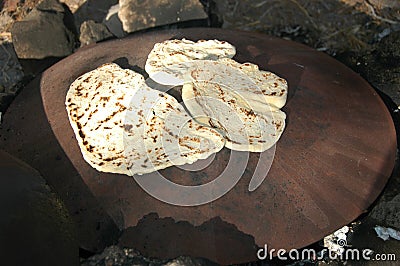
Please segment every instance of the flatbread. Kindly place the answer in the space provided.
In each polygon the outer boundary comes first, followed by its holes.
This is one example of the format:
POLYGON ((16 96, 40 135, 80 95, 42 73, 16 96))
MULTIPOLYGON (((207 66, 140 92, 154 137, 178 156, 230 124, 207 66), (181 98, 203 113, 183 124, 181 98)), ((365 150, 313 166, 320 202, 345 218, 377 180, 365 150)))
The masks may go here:
POLYGON ((279 110, 272 110, 269 105, 265 105, 263 113, 257 113, 248 107, 244 107, 241 103, 242 99, 238 95, 230 94, 225 94, 224 91, 230 90, 222 85, 216 85, 212 83, 202 82, 197 82, 193 83, 188 83, 183 86, 182 95, 185 105, 193 117, 200 123, 217 129, 222 132, 226 140, 225 146, 230 149, 239 151, 262 152, 272 147, 278 141, 284 130, 286 114, 279 110))
MULTIPOLYGON (((248 78, 248 80, 238 80, 234 77, 224 82, 226 86, 236 87, 241 90, 239 92, 248 102, 259 102, 263 103, 266 102, 273 109, 280 109, 286 104, 288 89, 288 85, 286 80, 271 72, 262 70, 255 64, 249 63, 239 63, 232 59, 227 58, 223 58, 216 61, 219 63, 228 66, 245 74, 248 78), (252 84, 246 85, 249 80, 252 84), (243 85, 243 89, 239 87, 243 85), (241 82, 238 85, 237 82, 241 82)), ((214 64, 208 71, 218 71, 218 65, 214 64)), ((204 67, 211 67, 208 61, 204 61, 204 67)), ((196 68, 200 68, 202 62, 197 62, 196 68)), ((204 73, 204 75, 208 75, 208 73, 204 73)), ((262 111, 260 110, 254 109, 257 111, 262 111)))
POLYGON ((187 114, 182 105, 178 103, 176 99, 165 93, 150 88, 146 86, 142 86, 138 91, 135 96, 126 115, 125 126, 125 140, 128 169, 136 169, 135 172, 139 174, 147 173, 174 165, 190 164, 200 159, 205 159, 223 148, 225 143, 224 137, 215 129, 199 124, 187 114))
POLYGON ((190 83, 194 79, 198 81, 205 80, 211 80, 215 83, 222 84, 226 87, 233 89, 225 93, 237 93, 251 105, 253 110, 259 112, 263 112, 266 104, 270 105, 270 108, 277 110, 281 108, 285 105, 287 98, 288 86, 286 80, 269 71, 259 70, 257 65, 250 63, 241 64, 230 58, 223 58, 216 60, 197 60, 188 62, 180 63, 179 68, 180 72, 176 71, 175 74, 186 83, 190 83))
MULTIPOLYGON (((221 130, 224 134, 226 139, 226 147, 235 150, 243 151, 260 152, 267 150, 277 142, 281 135, 285 127, 285 121, 286 115, 275 104, 271 104, 271 98, 263 87, 258 86, 259 81, 256 78, 260 78, 257 73, 253 79, 248 73, 256 73, 259 68, 252 64, 247 64, 240 68, 240 63, 231 62, 232 60, 217 60, 219 61, 201 60, 189 63, 192 65, 187 69, 190 73, 190 79, 185 84, 182 89, 182 98, 187 108, 193 117, 199 122, 221 130)), ((283 85, 287 82, 271 73, 264 75, 270 84, 274 78, 283 85)), ((268 87, 267 84, 260 84, 260 86, 268 87)), ((273 103, 279 102, 279 100, 274 100, 273 103)), ((285 97, 286 101, 286 94, 282 93, 285 97)))
POLYGON ((81 76, 72 83, 66 97, 66 107, 71 125, 73 129, 84 159, 94 168, 100 171, 130 175, 148 173, 174 165, 189 163, 205 158, 221 149, 224 145, 224 138, 216 130, 201 125, 191 119, 183 108, 172 96, 152 89, 146 86, 143 76, 131 70, 121 69, 117 64, 106 64, 81 76))
POLYGON ((145 69, 151 78, 158 83, 165 85, 173 85, 171 86, 183 85, 184 81, 183 76, 186 72, 187 65, 181 63, 187 63, 196 60, 217 60, 221 58, 232 58, 236 53, 235 47, 228 42, 216 40, 200 40, 196 42, 184 39, 180 40, 168 40, 160 43, 156 43, 154 47, 149 54, 146 62, 145 69))

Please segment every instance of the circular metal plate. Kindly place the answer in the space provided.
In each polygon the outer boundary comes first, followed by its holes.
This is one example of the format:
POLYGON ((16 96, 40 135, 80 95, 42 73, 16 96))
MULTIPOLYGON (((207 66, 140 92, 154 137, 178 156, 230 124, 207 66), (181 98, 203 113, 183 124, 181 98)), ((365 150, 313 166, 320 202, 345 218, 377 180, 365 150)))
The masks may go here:
MULTIPOLYGON (((41 82, 41 93, 47 117, 58 141, 90 190, 121 229, 127 229, 121 239, 121 244, 137 248, 146 255, 161 257, 174 257, 182 254, 206 257, 220 263, 238 263, 256 259, 257 246, 268 244, 268 248, 300 248, 316 241, 340 227, 350 222, 366 210, 383 188, 394 166, 396 142, 394 125, 384 104, 369 84, 345 66, 328 56, 300 44, 255 33, 212 29, 186 29, 173 32, 167 31, 137 34, 125 39, 111 41, 84 48, 53 66, 44 73, 41 82), (69 85, 80 75, 108 62, 115 61, 135 69, 143 68, 148 54, 156 42, 183 37, 193 40, 204 39, 216 39, 228 41, 237 47, 236 61, 256 63, 262 69, 272 71, 289 81, 289 95, 287 103, 283 109, 287 115, 287 126, 276 148, 275 157, 268 175, 262 184, 253 192, 248 191, 248 185, 258 159, 258 154, 252 152, 246 171, 236 186, 221 198, 211 203, 194 207, 182 207, 170 205, 157 200, 143 191, 133 178, 121 175, 101 173, 92 168, 84 161, 68 120, 64 102, 69 85)), ((175 181, 194 185, 200 177, 208 177, 229 159, 229 150, 225 149, 216 155, 213 171, 191 172, 172 167, 162 173, 175 181)))

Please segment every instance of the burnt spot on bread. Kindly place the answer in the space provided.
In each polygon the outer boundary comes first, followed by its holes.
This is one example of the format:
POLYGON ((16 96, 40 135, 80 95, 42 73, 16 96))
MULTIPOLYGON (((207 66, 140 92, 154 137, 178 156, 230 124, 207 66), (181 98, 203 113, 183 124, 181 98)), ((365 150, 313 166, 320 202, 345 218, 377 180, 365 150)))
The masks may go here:
POLYGON ((78 133, 81 138, 84 139, 85 139, 85 135, 82 130, 83 129, 79 129, 78 133))
POLYGON ((102 82, 101 81, 97 84, 96 89, 98 89, 102 86, 102 82))
POLYGON ((256 115, 253 110, 249 109, 251 110, 241 107, 240 106, 240 111, 242 111, 246 116, 254 118, 256 117, 256 115))
POLYGON ((124 126, 124 130, 128 132, 132 129, 133 125, 129 124, 125 124, 124 126))
POLYGON ((109 95, 108 97, 100 97, 100 101, 109 101, 110 99, 109 95))
POLYGON ((239 142, 235 141, 231 139, 227 136, 225 136, 225 139, 230 142, 234 144, 242 144, 239 142))
POLYGON ((113 157, 104 158, 103 161, 110 162, 111 161, 115 161, 115 160, 123 158, 123 156, 111 156, 113 157))
POLYGON ((282 122, 280 121, 274 121, 271 123, 273 123, 277 131, 279 131, 282 126, 282 122))
POLYGON ((91 145, 87 145, 86 147, 88 152, 89 151, 91 153, 93 153, 95 148, 95 147, 91 145))

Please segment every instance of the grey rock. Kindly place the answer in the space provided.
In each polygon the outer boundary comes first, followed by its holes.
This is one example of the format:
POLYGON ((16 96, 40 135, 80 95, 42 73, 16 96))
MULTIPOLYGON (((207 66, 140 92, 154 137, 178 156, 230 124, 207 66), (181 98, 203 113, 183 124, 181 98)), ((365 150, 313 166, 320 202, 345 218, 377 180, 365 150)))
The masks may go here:
POLYGON ((186 256, 182 256, 172 260, 168 261, 159 259, 149 258, 143 256, 138 252, 132 249, 126 248, 121 248, 117 246, 108 247, 100 254, 95 255, 85 260, 81 260, 81 266, 98 266, 102 265, 123 266, 146 266, 150 265, 155 266, 161 265, 170 266, 212 266, 217 265, 205 259, 197 258, 193 258, 186 256))
POLYGON ((60 0, 60 2, 66 4, 71 11, 73 13, 74 13, 88 0, 60 0))
POLYGON ((165 266, 207 266, 218 265, 214 263, 205 259, 199 258, 194 258, 186 256, 181 256, 177 258, 170 261, 165 264, 165 266))
POLYGON ((136 265, 134 266, 162 265, 163 261, 155 259, 146 258, 142 256, 137 252, 132 249, 123 248, 123 249, 117 246, 108 247, 100 254, 95 255, 85 260, 81 260, 81 266, 98 266, 102 265, 123 266, 127 266, 136 265))
POLYGON ((123 29, 123 25, 118 16, 118 13, 120 8, 119 4, 118 4, 111 7, 110 8, 108 13, 106 17, 103 21, 103 24, 105 24, 112 34, 113 34, 119 38, 123 38, 126 34, 123 29))
POLYGON ((97 23, 92 20, 88 20, 88 21, 83 22, 80 28, 80 35, 79 39, 81 43, 81 47, 82 46, 98 42, 105 39, 110 38, 113 36, 109 31, 106 26, 100 23, 97 23))
POLYGON ((75 38, 73 34, 64 24, 64 13, 59 11, 60 7, 58 2, 54 0, 44 0, 39 7, 42 10, 35 8, 21 21, 15 22, 11 30, 15 50, 19 58, 28 59, 42 59, 46 57, 62 57, 71 54, 75 45, 75 38))
POLYGON ((4 42, 0 41, 0 92, 11 93, 16 93, 13 89, 22 79, 24 75, 23 71, 13 47, 13 44, 9 42, 4 42))
POLYGON ((154 1, 146 0, 141 1, 129 0, 120 0, 120 8, 118 15, 123 25, 123 29, 128 33, 152 27, 170 24, 178 22, 208 18, 201 3, 197 0, 175 0, 171 1, 165 0, 152 0, 154 1))
POLYGON ((78 29, 79 29, 81 24, 85 21, 90 20, 92 20, 98 23, 101 23, 106 17, 108 13, 111 6, 118 4, 118 0, 88 0, 82 4, 74 13, 75 24, 78 29))
POLYGON ((392 200, 385 202, 381 202, 376 206, 373 209, 369 215, 372 218, 380 222, 380 224, 383 224, 390 227, 400 228, 400 194, 396 195, 392 200))
POLYGON ((78 257, 79 249, 75 237, 75 229, 70 217, 63 203, 56 194, 52 192, 38 172, 24 163, 4 152, 0 150, 0 211, 1 215, 0 224, 0 256, 2 265, 77 265, 79 261, 78 257))
POLYGON ((55 0, 44 0, 46 1, 39 2, 39 3, 36 7, 36 9, 42 11, 57 12, 64 13, 65 11, 63 6, 59 1, 55 0))
POLYGON ((0 111, 4 111, 8 107, 15 95, 19 87, 18 85, 23 78, 24 74, 22 68, 14 51, 12 43, 5 41, 0 41, 0 111))

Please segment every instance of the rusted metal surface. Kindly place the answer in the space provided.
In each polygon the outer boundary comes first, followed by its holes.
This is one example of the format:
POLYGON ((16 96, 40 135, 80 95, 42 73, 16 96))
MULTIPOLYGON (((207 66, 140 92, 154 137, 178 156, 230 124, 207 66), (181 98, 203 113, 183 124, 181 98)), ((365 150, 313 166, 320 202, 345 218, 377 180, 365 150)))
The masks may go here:
MULTIPOLYGON (((363 79, 343 65, 326 55, 299 44, 255 33, 239 32, 216 29, 188 29, 172 32, 167 31, 133 35, 129 38, 107 42, 84 48, 53 66, 44 73, 41 83, 41 92, 46 113, 52 129, 61 146, 89 189, 121 229, 127 229, 120 243, 136 248, 146 255, 158 257, 174 257, 183 253, 187 255, 203 256, 220 263, 235 263, 248 261, 256 259, 256 246, 267 244, 271 248, 299 248, 314 242, 341 226, 350 222, 366 210, 383 188, 393 168, 396 148, 395 130, 388 111, 373 89, 363 79), (257 190, 249 193, 248 185, 257 161, 257 154, 251 154, 247 169, 239 182, 229 193, 212 203, 194 207, 179 207, 160 202, 143 191, 131 177, 97 172, 84 161, 69 123, 64 103, 69 84, 80 75, 105 63, 113 61, 127 62, 130 66, 143 68, 147 55, 155 43, 168 39, 183 37, 190 39, 217 39, 229 41, 237 47, 236 61, 243 62, 247 61, 258 64, 261 69, 272 70, 289 81, 289 100, 283 109, 287 114, 287 127, 278 144, 274 161, 267 177, 257 190)), ((162 173, 179 183, 192 184, 200 178, 212 178, 229 158, 229 150, 225 149, 218 153, 214 163, 203 172, 189 172, 172 167, 162 173)))

